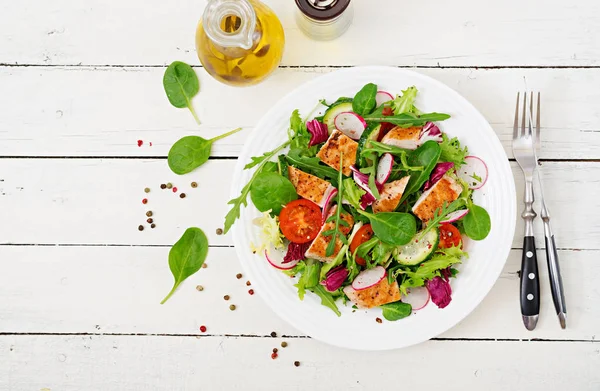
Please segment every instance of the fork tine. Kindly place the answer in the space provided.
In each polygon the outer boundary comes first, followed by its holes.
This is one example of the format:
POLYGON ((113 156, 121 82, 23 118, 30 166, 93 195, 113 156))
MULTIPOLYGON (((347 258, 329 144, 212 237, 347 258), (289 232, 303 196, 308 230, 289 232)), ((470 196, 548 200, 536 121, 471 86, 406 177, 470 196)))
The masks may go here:
POLYGON ((526 127, 527 109, 527 93, 525 90, 523 97, 523 103, 522 118, 521 135, 524 136, 528 134, 527 131, 526 127))
POLYGON ((513 133, 513 140, 514 140, 518 139, 520 135, 519 132, 519 127, 518 123, 519 115, 518 117, 519 111, 519 104, 520 94, 518 91, 517 95, 516 104, 515 115, 513 133))
POLYGON ((539 156, 541 152, 541 136, 540 109, 541 104, 540 103, 540 92, 538 92, 537 97, 536 124, 535 122, 536 129, 536 133, 535 137, 536 143, 536 147, 537 155, 539 156))

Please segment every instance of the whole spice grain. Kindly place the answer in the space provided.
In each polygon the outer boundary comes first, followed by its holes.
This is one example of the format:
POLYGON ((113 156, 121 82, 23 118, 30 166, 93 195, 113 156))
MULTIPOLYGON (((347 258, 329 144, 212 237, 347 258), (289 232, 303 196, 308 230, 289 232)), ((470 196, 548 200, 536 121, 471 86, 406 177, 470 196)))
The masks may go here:
POLYGON ((200 331, 204 333, 204 332, 208 331, 207 330, 206 326, 202 325, 201 327, 200 325, 200 331))
POLYGON ((147 186, 144 190, 145 193, 149 193, 150 192, 150 188, 147 188, 147 186))
POLYGON ((182 199, 186 197, 186 194, 185 193, 181 193, 180 195, 180 199, 181 197, 182 199))
POLYGON ((226 301, 230 299, 230 296, 229 295, 225 295, 224 297, 224 301, 225 299, 226 301))
POLYGON ((254 295, 254 291, 255 290, 251 289, 247 292, 251 295, 254 295))
POLYGON ((198 184, 195 182, 191 182, 191 187, 193 188, 197 188, 198 184))
POLYGON ((233 311, 236 309, 236 306, 232 304, 232 305, 229 306, 229 308, 232 312, 233 311))
POLYGON ((207 262, 206 264, 205 262, 202 266, 202 268, 207 268, 208 266, 207 262))
POLYGON ((151 227, 153 230, 156 226, 156 224, 152 223, 151 226, 151 227))
POLYGON ((173 193, 175 193, 179 190, 178 189, 177 187, 173 187, 172 189, 173 193))
POLYGON ((243 277, 241 273, 237 273, 239 274, 236 274, 236 278, 239 279, 241 279, 243 277))
POLYGON ((171 184, 170 182, 166 184, 166 188, 169 189, 171 189, 173 187, 172 182, 171 184))
POLYGON ((249 281, 247 281, 246 284, 246 286, 251 286, 251 282, 249 281))
POLYGON ((271 356, 272 359, 276 359, 278 356, 278 354, 276 353, 272 353, 271 356))
POLYGON ((285 348, 286 347, 288 346, 287 342, 283 341, 282 343, 281 341, 281 347, 285 348))
POLYGON ((166 187, 166 184, 161 184, 160 187, 162 189, 166 189, 167 185, 166 187))
POLYGON ((143 231, 144 230, 144 226, 143 225, 139 225, 138 228, 139 231, 143 231))
POLYGON ((277 335, 275 331, 274 331, 270 333, 270 336, 274 338, 278 336, 277 335))
POLYGON ((143 204, 147 204, 148 203, 148 199, 146 198, 145 197, 142 201, 143 204))
POLYGON ((147 211, 146 214, 147 217, 151 217, 153 216, 153 212, 151 211, 147 211))
POLYGON ((299 361, 295 361, 294 364, 294 366, 299 367, 300 366, 300 362, 299 361))
POLYGON ((197 291, 203 291, 204 289, 204 287, 200 285, 197 285, 196 288, 197 291))
POLYGON ((381 324, 382 323, 382 319, 378 317, 374 320, 376 320, 376 322, 381 324))
POLYGON ((222 235, 223 233, 223 229, 219 228, 216 229, 216 234, 218 235, 222 235))
POLYGON ((152 218, 148 218, 147 221, 147 223, 151 224, 152 222, 153 224, 153 219, 152 218))
POLYGON ((277 353, 278 351, 278 349, 277 348, 273 348, 273 351, 272 349, 273 353, 277 353))

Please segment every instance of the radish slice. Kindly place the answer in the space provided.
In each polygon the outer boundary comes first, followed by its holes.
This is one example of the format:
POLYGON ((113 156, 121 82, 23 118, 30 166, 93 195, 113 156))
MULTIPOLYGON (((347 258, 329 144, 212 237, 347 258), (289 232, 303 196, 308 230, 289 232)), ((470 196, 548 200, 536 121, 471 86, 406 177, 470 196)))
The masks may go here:
POLYGON ((423 287, 416 287, 414 288, 408 288, 408 296, 402 296, 401 301, 405 303, 411 304, 413 311, 417 311, 425 307, 429 302, 431 297, 429 292, 427 288, 423 287))
POLYGON ((330 205, 335 196, 337 195, 338 191, 336 188, 331 188, 334 189, 324 196, 325 200, 322 211, 322 223, 324 224, 328 216, 328 213, 331 205, 330 205))
POLYGON ((347 136, 355 140, 359 140, 362 134, 366 128, 367 124, 364 119, 357 114, 352 112, 344 112, 337 115, 334 120, 334 124, 337 130, 341 131, 347 136))
POLYGON ((468 209, 463 209, 465 210, 460 210, 452 212, 447 215, 445 220, 441 221, 441 223, 452 223, 457 221, 463 218, 469 211, 468 209))
POLYGON ((385 103, 394 99, 392 95, 390 93, 383 91, 378 91, 376 95, 376 106, 378 107, 385 103))
POLYGON ((394 161, 393 155, 389 153, 385 153, 379 161, 377 169, 376 180, 380 184, 384 184, 387 180, 391 174, 394 161))
POLYGON ((352 288, 358 291, 363 290, 376 285, 386 277, 386 270, 381 266, 377 266, 377 267, 370 269, 365 270, 359 273, 352 283, 352 288))
POLYGON ((284 262, 284 255, 281 251, 277 250, 270 245, 269 248, 265 249, 265 256, 268 262, 274 267, 281 270, 287 270, 291 269, 297 265, 300 260, 295 260, 285 263, 284 262))
POLYGON ((458 171, 458 176, 468 184, 470 189, 477 190, 484 186, 487 180, 488 176, 488 169, 486 164, 483 160, 478 157, 474 156, 466 156, 465 159, 465 164, 460 167, 458 171))

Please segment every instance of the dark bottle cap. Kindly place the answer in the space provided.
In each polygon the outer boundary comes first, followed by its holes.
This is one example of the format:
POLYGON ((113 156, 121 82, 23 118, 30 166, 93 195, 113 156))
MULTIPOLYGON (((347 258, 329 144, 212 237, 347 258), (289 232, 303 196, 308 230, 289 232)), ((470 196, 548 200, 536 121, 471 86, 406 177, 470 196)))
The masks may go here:
POLYGON ((323 21, 334 19, 343 13, 348 6, 351 0, 294 0, 303 14, 312 19, 323 21))

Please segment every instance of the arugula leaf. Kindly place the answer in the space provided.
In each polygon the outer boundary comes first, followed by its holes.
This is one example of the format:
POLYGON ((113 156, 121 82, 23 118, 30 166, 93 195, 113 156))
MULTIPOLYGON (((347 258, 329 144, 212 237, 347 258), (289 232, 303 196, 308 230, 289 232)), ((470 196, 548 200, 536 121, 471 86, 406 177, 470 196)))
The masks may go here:
POLYGON ((311 291, 321 298, 321 304, 331 309, 338 317, 342 315, 335 303, 335 300, 332 294, 326 291, 324 287, 319 284, 317 284, 311 291))
POLYGON ((457 137, 450 139, 447 135, 443 133, 442 136, 442 141, 440 144, 441 150, 440 161, 446 162, 450 162, 454 163, 457 168, 465 163, 465 158, 468 154, 468 149, 466 146, 462 149, 460 142, 457 137))
POLYGON ((262 155, 258 157, 251 157, 251 162, 245 165, 244 170, 252 168, 258 165, 264 161, 270 159, 272 156, 272 152, 267 152, 262 155))
POLYGON ((388 122, 401 127, 423 126, 428 122, 442 121, 450 118, 450 115, 441 113, 425 113, 420 115, 416 115, 411 113, 403 113, 391 116, 384 116, 382 113, 383 107, 380 107, 371 114, 364 116, 364 118, 367 123, 372 122, 388 122))
POLYGON ((361 116, 371 113, 376 107, 376 102, 377 86, 372 83, 368 83, 356 94, 352 102, 352 107, 354 112, 361 116))
POLYGON ((442 221, 444 221, 449 213, 453 212, 459 209, 465 205, 465 199, 459 198, 451 203, 445 203, 439 208, 434 211, 434 217, 427 222, 427 227, 421 231, 419 236, 419 240, 423 238, 431 229, 436 228, 440 226, 442 221))
POLYGON ((228 204, 233 205, 225 217, 224 228, 223 227, 224 233, 227 233, 237 218, 239 218, 242 205, 247 206, 247 197, 253 182, 260 173, 263 166, 267 163, 269 159, 277 155, 277 153, 289 145, 289 141, 287 141, 282 144, 270 152, 263 154, 264 158, 258 163, 258 167, 248 182, 241 191, 240 196, 229 201, 228 204))
POLYGON ((403 90, 401 96, 397 96, 391 103, 391 107, 393 110, 394 114, 411 113, 415 113, 416 108, 414 107, 414 103, 418 91, 415 86, 410 86, 407 90, 403 90))
POLYGON ((334 228, 333 230, 323 232, 322 235, 325 236, 332 236, 326 248, 325 255, 328 257, 334 254, 336 244, 338 237, 342 242, 343 244, 347 244, 347 239, 345 235, 340 231, 340 226, 343 222, 348 227, 348 223, 342 220, 341 221, 342 201, 344 192, 343 190, 342 169, 343 171, 343 151, 340 154, 340 168, 338 174, 338 184, 337 203, 337 207, 334 215, 327 219, 327 222, 335 221, 334 228))
POLYGON ((312 157, 300 156, 297 150, 291 150, 286 157, 289 164, 298 168, 304 171, 312 174, 317 176, 321 178, 327 178, 331 180, 333 185, 337 186, 338 171, 328 166, 320 164, 320 159, 317 157, 312 157))
POLYGON ((415 171, 411 173, 411 176, 401 198, 400 203, 402 203, 407 197, 421 189, 423 185, 428 179, 439 159, 441 151, 439 144, 437 142, 430 140, 421 145, 408 156, 407 159, 408 164, 415 166, 422 166, 425 168, 421 171, 415 171))
POLYGON ((399 301, 396 302, 385 304, 381 306, 382 310, 382 314, 385 319, 389 321, 396 321, 403 318, 410 316, 412 312, 412 307, 410 304, 399 301))

